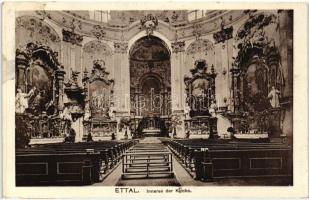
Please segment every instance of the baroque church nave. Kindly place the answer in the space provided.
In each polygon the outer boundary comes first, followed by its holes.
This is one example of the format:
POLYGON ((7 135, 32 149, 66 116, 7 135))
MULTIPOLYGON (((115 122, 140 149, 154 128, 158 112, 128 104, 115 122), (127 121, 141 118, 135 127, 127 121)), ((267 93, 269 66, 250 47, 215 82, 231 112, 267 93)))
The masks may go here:
MULTIPOLYGON (((291 164, 291 147, 293 135, 293 10, 191 10, 65 11, 18 11, 16 18, 16 104, 16 148, 22 148, 42 145, 46 148, 57 149, 57 144, 69 143, 88 150, 86 142, 101 142, 107 146, 122 142, 119 152, 110 153, 105 165, 104 173, 121 161, 122 153, 135 146, 134 152, 143 151, 147 146, 137 142, 145 139, 163 143, 186 169, 204 181, 203 174, 210 171, 198 172, 197 158, 205 158, 204 149, 233 148, 229 142, 238 144, 237 148, 263 149, 268 152, 244 155, 250 160, 250 169, 243 170, 241 157, 230 164, 251 175, 266 174, 253 169, 270 169, 266 175, 290 174, 291 164), (194 157, 192 152, 184 150, 189 145, 202 151, 194 157), (259 162, 270 151, 271 157, 259 162), (277 153, 274 148, 281 149, 277 153)), ((214 152, 220 161, 213 161, 213 176, 244 175, 236 170, 229 174, 224 167, 226 161, 214 152)), ((159 147, 149 145, 150 151, 155 151, 159 147)), ((99 147, 91 143, 93 149, 99 147)))

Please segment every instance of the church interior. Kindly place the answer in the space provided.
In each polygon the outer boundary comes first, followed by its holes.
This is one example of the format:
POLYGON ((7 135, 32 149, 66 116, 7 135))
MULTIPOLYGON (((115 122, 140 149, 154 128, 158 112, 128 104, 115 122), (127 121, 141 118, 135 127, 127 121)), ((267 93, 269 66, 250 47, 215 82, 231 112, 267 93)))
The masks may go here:
POLYGON ((89 11, 61 10, 57 11, 37 10, 17 12, 15 25, 16 47, 15 65, 16 89, 15 104, 16 186, 51 185, 145 185, 150 178, 153 185, 200 185, 214 183, 221 185, 293 185, 293 10, 95 10, 89 11), (113 182, 112 177, 119 176, 119 180, 113 182))

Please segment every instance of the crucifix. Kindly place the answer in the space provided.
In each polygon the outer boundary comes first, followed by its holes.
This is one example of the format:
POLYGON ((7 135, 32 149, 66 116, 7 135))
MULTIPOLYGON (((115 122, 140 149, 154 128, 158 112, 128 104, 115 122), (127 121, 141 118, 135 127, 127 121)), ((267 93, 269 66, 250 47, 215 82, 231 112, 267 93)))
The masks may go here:
POLYGON ((154 92, 154 88, 151 88, 150 91, 150 111, 153 111, 153 100, 154 92))

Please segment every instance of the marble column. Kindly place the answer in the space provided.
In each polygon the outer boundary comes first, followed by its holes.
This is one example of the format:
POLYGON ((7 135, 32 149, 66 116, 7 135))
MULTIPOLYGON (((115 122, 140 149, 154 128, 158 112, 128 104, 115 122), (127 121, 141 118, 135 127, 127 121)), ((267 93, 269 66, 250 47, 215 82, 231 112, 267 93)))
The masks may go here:
POLYGON ((61 58, 60 56, 60 61, 63 65, 65 59, 63 58, 65 58, 64 47, 64 43, 65 42, 61 41, 60 46, 60 52, 61 50, 60 54, 61 58))
MULTIPOLYGON (((232 93, 231 89, 232 83, 232 79, 230 71, 233 60, 232 61, 233 53, 233 39, 229 39, 221 43, 221 42, 216 44, 215 46, 216 58, 216 64, 217 72, 219 73, 217 79, 216 78, 217 85, 221 88, 219 96, 217 96, 218 106, 223 106, 224 102, 224 98, 226 98, 229 105, 233 105, 232 97, 232 93), (217 82, 220 81, 220 83, 217 82)), ((230 111, 233 108, 229 107, 230 111)))
POLYGON ((56 71, 56 79, 58 83, 58 112, 62 112, 64 107, 63 97, 64 93, 64 91, 63 93, 64 89, 63 87, 65 71, 60 69, 56 71))
POLYGON ((29 65, 28 60, 25 55, 21 53, 16 55, 16 68, 18 77, 17 78, 16 88, 20 88, 22 91, 23 92, 27 92, 26 83, 26 77, 25 73, 28 65, 29 65))
POLYGON ((239 111, 239 94, 238 90, 239 90, 237 86, 238 86, 239 76, 240 69, 235 66, 230 71, 232 75, 232 83, 233 87, 232 94, 233 103, 232 110, 234 113, 239 111))
POLYGON ((216 95, 217 105, 218 107, 222 106, 223 102, 223 98, 226 97, 225 90, 227 78, 227 69, 222 67, 222 57, 221 59, 222 53, 222 48, 220 44, 216 44, 214 47, 214 53, 215 61, 214 66, 215 64, 215 69, 218 74, 216 78, 215 84, 216 88, 216 95), (225 71, 225 74, 222 72, 225 71))
POLYGON ((71 75, 70 62, 71 59, 70 58, 71 56, 70 43, 66 42, 63 42, 63 62, 62 62, 64 67, 65 73, 66 71, 65 78, 67 80, 69 79, 71 75), (67 59, 64 59, 65 58, 67 59))
POLYGON ((279 48, 281 59, 281 63, 285 80, 285 87, 283 92, 283 96, 287 97, 291 97, 293 94, 293 11, 289 11, 288 10, 284 11, 279 12, 279 22, 280 20, 279 28, 279 32, 280 44, 279 48))
POLYGON ((284 77, 285 85, 282 96, 285 100, 285 108, 282 125, 282 132, 284 136, 291 138, 293 134, 293 125, 292 127, 293 119, 293 109, 292 105, 293 89, 293 11, 283 10, 278 13, 280 25, 279 23, 279 35, 280 43, 279 48, 281 59, 281 65, 283 72, 284 77))

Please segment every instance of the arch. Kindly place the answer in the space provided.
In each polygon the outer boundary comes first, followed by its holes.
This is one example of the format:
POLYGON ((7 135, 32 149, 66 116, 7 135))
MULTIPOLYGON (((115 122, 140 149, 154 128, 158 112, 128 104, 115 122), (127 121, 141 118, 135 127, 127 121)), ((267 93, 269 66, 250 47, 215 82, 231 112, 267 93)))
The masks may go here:
POLYGON ((28 43, 25 48, 21 49, 16 48, 16 59, 18 62, 16 63, 23 61, 27 68, 28 67, 29 67, 30 62, 37 58, 41 58, 40 57, 46 61, 48 65, 49 66, 50 66, 52 70, 57 70, 62 69, 62 67, 59 62, 58 59, 58 52, 53 51, 49 46, 44 45, 40 44, 40 45, 33 43, 28 43))
MULTIPOLYGON (((129 39, 128 43, 128 47, 129 51, 129 53, 131 49, 136 42, 137 41, 142 38, 148 35, 146 33, 143 29, 143 31, 141 31, 133 36, 133 37, 129 39)), ((154 36, 160 39, 165 43, 167 48, 168 48, 169 52, 172 52, 171 43, 168 38, 164 35, 157 31, 153 31, 152 37, 153 36, 154 36)))
POLYGON ((146 36, 141 38, 134 43, 129 51, 129 54, 130 60, 143 61, 147 60, 150 61, 163 61, 168 60, 170 59, 171 53, 168 48, 164 41, 157 37, 151 36, 146 36))
POLYGON ((107 70, 111 72, 113 77, 113 52, 112 48, 107 44, 107 43, 96 40, 91 40, 83 45, 82 52, 83 50, 83 67, 87 69, 87 70, 91 70, 93 66, 93 61, 96 60, 104 60, 107 70))
POLYGON ((147 36, 144 32, 140 32, 138 36, 130 40, 130 46, 128 54, 129 60, 130 83, 131 101, 131 107, 133 107, 136 113, 136 116, 144 116, 145 113, 153 112, 159 115, 165 116, 171 114, 171 106, 169 105, 170 99, 171 87, 170 89, 171 73, 171 61, 170 63, 171 55, 170 46, 161 37, 157 37, 156 34, 149 36, 147 36), (152 85, 153 80, 153 84, 157 87, 154 88, 157 92, 160 102, 163 102, 159 109, 152 107, 152 100, 148 93, 148 89, 144 90, 145 82, 147 88, 152 88, 148 85, 152 85), (144 98, 146 104, 143 107, 140 102, 144 98), (152 40, 147 41, 150 37, 152 40))
POLYGON ((190 43, 187 48, 186 50, 186 54, 196 54, 194 53, 209 51, 214 50, 214 46, 213 42, 209 41, 211 40, 206 39, 202 39, 200 40, 196 40, 190 43))
POLYGON ((96 40, 92 40, 88 42, 83 45, 83 48, 84 52, 89 53, 97 52, 99 50, 103 50, 104 52, 104 54, 108 55, 106 56, 113 54, 112 48, 106 43, 96 40))
POLYGON ((160 83, 160 87, 162 87, 162 85, 166 85, 165 84, 162 78, 159 74, 152 72, 150 72, 145 74, 139 79, 139 83, 140 87, 142 86, 147 79, 151 77, 157 79, 160 83))

